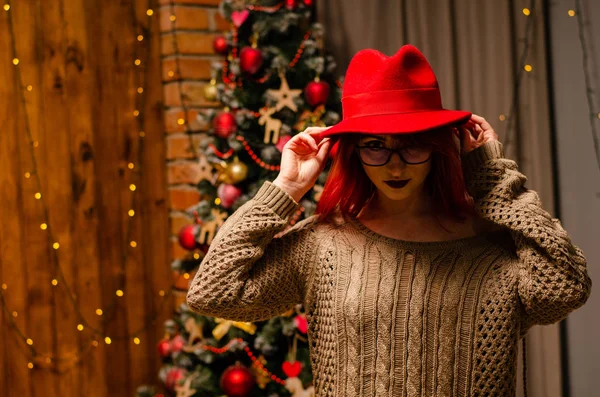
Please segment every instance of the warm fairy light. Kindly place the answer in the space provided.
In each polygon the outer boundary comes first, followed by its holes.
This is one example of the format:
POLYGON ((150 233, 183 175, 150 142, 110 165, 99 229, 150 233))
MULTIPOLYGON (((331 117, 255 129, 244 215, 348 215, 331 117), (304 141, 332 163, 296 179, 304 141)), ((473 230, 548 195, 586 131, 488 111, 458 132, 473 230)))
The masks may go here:
POLYGON ((597 116, 600 120, 600 111, 597 115, 597 116))
POLYGON ((2 285, 2 289, 5 290, 7 290, 8 286, 7 288, 7 284, 3 283, 2 285))
POLYGON ((46 230, 47 229, 47 225, 46 223, 42 223, 40 226, 41 231, 42 230, 46 230))
POLYGON ((532 66, 529 64, 528 64, 524 66, 525 71, 530 72, 532 71, 532 66))
POLYGON ((93 342, 92 340, 92 344, 94 347, 98 347, 98 341, 94 340, 93 342))
POLYGON ((501 121, 505 121, 506 120, 506 116, 504 114, 500 114, 499 116, 499 120, 501 121))
POLYGON ((132 217, 135 215, 135 211, 132 209, 131 208, 128 212, 128 214, 131 218, 132 217))
POLYGON ((185 124, 185 120, 183 118, 179 118, 177 121, 178 124, 181 125, 185 124))
POLYGON ((199 259, 200 257, 201 256, 197 253, 194 253, 193 255, 194 259, 199 259))
POLYGON ((171 15, 169 18, 170 21, 173 22, 176 20, 176 16, 175 15, 171 15))
POLYGON ((15 311, 13 311, 12 314, 12 316, 16 318, 18 315, 19 314, 15 311))
POLYGON ((135 65, 137 66, 141 65, 141 61, 140 59, 136 59, 134 62, 135 65))
POLYGON ((137 36, 137 40, 141 42, 142 40, 143 42, 144 36, 140 34, 140 35, 137 36))
POLYGON ((35 193, 34 197, 39 200, 40 198, 41 200, 41 193, 37 192, 38 193, 35 193))
POLYGON ((133 113, 134 117, 138 117, 140 112, 138 111, 140 110, 134 110, 134 111, 133 113))
POLYGON ((130 184, 129 188, 131 191, 135 191, 136 189, 136 185, 134 184, 130 184))
POLYGON ((145 132, 144 131, 140 131, 139 136, 143 138, 144 136, 145 138, 145 132))
POLYGON ((34 147, 38 147, 39 146, 39 142, 38 141, 34 141, 33 144, 34 147))
POLYGON ((18 58, 14 58, 13 61, 13 63, 15 66, 19 64, 19 60, 18 58))
POLYGON ((55 250, 59 248, 60 246, 61 245, 57 242, 56 241, 53 245, 53 247, 55 250))
POLYGON ((84 327, 82 324, 78 324, 77 327, 78 330, 81 331, 85 328, 84 327))
POLYGON ((134 169, 135 166, 133 162, 132 164, 131 161, 128 165, 129 170, 130 169, 134 169))
POLYGON ((165 294, 164 290, 160 290, 159 293, 160 296, 164 296, 165 294))
POLYGON ((53 286, 56 286, 58 284, 58 280, 57 279, 53 279, 51 283, 52 283, 53 286))
POLYGON ((29 362, 27 365, 27 366, 29 369, 33 369, 34 366, 32 362, 29 362))
POLYGON ((174 70, 173 72, 172 70, 168 72, 168 76, 171 77, 175 76, 174 75, 174 70))
POLYGON ((186 280, 190 278, 190 277, 189 273, 184 273, 183 277, 185 278, 183 279, 187 279, 186 280))
POLYGON ((32 91, 33 90, 33 86, 32 85, 28 85, 27 88, 28 91, 32 91))
POLYGON ((220 198, 216 198, 215 200, 215 204, 218 205, 220 205, 221 201, 221 200, 220 198))
POLYGON ((569 10, 568 11, 568 15, 571 17, 575 16, 576 14, 575 10, 571 9, 569 10))
POLYGON ((116 293, 117 296, 122 297, 124 294, 125 293, 121 290, 117 290, 116 293))
POLYGON ((137 337, 136 336, 133 340, 134 344, 139 345, 141 342, 139 338, 137 337))
POLYGON ((148 16, 152 16, 154 12, 152 9, 148 9, 146 13, 147 13, 148 16))
POLYGON ((46 363, 50 364, 52 361, 53 360, 49 357, 48 356, 45 360, 46 363))
POLYGON ((137 245, 136 241, 131 241, 130 244, 131 247, 133 248, 137 247, 137 245))
POLYGON ((103 312, 101 309, 97 309, 96 312, 97 315, 100 316, 104 313, 103 312))
POLYGON ((27 172, 24 174, 25 178, 29 179, 31 176, 32 175, 28 172, 27 172))
POLYGON ((137 92, 140 94, 144 93, 143 92, 143 88, 142 87, 138 87, 137 92))
POLYGON ((529 8, 525 8, 523 9, 523 13, 525 16, 529 16, 531 13, 530 9, 529 8))
POLYGON ((10 6, 9 4, 5 4, 3 7, 5 11, 9 11, 10 7, 10 6))
POLYGON ((31 346, 32 344, 33 346, 33 340, 29 338, 26 340, 26 343, 31 346))
POLYGON ((112 342, 110 338, 111 337, 105 337, 105 343, 108 345, 110 345, 112 342))

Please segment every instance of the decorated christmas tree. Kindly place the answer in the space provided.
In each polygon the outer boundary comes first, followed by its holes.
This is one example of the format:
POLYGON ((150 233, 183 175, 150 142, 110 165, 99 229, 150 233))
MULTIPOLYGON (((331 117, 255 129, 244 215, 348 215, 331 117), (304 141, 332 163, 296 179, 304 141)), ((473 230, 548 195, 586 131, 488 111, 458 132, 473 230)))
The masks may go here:
MULTIPOLYGON (((202 181, 197 185, 202 201, 188 210, 197 222, 183 228, 179 234, 179 243, 190 252, 187 258, 173 262, 173 269, 192 278, 218 229, 234 211, 255 195, 263 183, 277 178, 282 148, 290 138, 310 126, 329 126, 339 122, 341 83, 333 74, 335 64, 331 56, 325 54, 323 46, 324 31, 322 26, 314 21, 312 0, 259 1, 224 0, 218 10, 231 24, 232 30, 213 41, 214 50, 223 56, 223 61, 213 64, 212 79, 203 92, 207 100, 221 102, 222 106, 199 116, 211 129, 195 148, 202 181)), ((164 363, 159 373, 166 389, 178 396, 311 396, 314 392, 308 351, 307 326, 304 308, 300 305, 279 317, 261 323, 242 323, 197 315, 182 303, 175 317, 165 324, 165 337, 157 346, 164 363)), ((300 220, 313 214, 327 174, 327 167, 314 187, 300 202, 301 207, 290 220, 290 227, 300 220)), ((140 387, 138 396, 155 396, 154 388, 140 387)))

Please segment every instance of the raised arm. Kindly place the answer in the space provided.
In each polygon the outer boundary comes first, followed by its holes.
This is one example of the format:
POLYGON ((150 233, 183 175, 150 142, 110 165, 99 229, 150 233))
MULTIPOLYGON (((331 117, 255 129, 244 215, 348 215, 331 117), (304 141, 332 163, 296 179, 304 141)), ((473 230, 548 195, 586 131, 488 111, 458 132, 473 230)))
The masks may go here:
POLYGON ((564 319, 569 313, 583 305, 589 297, 592 283, 586 268, 586 260, 579 248, 574 245, 558 219, 552 218, 548 212, 543 209, 537 193, 524 187, 527 178, 518 170, 516 162, 504 158, 503 147, 499 141, 493 139, 463 156, 463 168, 468 189, 475 200, 477 211, 484 218, 509 229, 515 243, 520 261, 518 272, 518 291, 527 316, 522 332, 526 331, 532 324, 550 324, 564 319))
POLYGON ((289 194, 270 182, 266 182, 252 199, 242 206, 222 225, 214 239, 193 280, 187 295, 187 302, 191 309, 203 315, 225 318, 230 320, 256 322, 276 317, 303 301, 306 284, 311 272, 311 264, 316 251, 313 224, 317 217, 311 217, 296 225, 279 238, 273 238, 276 234, 284 230, 290 216, 299 206, 289 194))

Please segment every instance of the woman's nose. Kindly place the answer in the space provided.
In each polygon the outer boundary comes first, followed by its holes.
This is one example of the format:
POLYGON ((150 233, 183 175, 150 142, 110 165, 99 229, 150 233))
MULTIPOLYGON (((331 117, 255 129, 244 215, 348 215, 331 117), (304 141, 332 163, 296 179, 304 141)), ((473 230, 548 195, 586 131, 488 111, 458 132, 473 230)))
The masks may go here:
POLYGON ((406 167, 406 165, 400 156, 398 152, 393 152, 395 153, 392 153, 391 157, 388 163, 389 166, 402 168, 406 167))

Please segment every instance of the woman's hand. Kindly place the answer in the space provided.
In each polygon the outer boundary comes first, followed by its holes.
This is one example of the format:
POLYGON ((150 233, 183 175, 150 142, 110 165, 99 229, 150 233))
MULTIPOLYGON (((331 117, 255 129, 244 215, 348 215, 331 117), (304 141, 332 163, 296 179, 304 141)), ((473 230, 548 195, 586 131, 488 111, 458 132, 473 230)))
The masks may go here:
POLYGON ((295 136, 283 147, 280 173, 272 183, 281 188, 291 195, 297 203, 313 186, 325 166, 327 157, 331 145, 330 138, 320 139, 320 133, 330 127, 310 127, 295 136))
POLYGON ((461 155, 464 155, 481 146, 486 142, 493 140, 498 140, 498 135, 491 126, 484 118, 474 114, 472 114, 471 119, 466 123, 458 128, 460 133, 461 147, 461 155))

